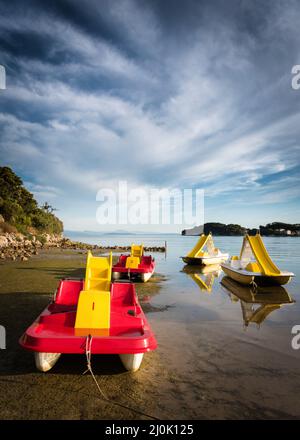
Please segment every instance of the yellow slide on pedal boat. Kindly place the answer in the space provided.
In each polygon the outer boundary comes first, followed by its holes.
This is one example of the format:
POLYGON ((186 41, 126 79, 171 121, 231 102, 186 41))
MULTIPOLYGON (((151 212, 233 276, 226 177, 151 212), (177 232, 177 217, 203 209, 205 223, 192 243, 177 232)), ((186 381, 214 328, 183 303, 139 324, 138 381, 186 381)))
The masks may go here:
POLYGON ((260 235, 250 236, 247 234, 244 239, 241 251, 239 257, 235 256, 232 257, 229 263, 222 263, 221 266, 223 270, 229 277, 242 284, 249 285, 253 283, 260 285, 283 285, 288 283, 294 275, 293 272, 281 271, 272 260, 264 244, 260 235))
POLYGON ((218 248, 215 248, 213 240, 211 233, 207 235, 202 234, 193 249, 185 256, 181 257, 184 262, 189 265, 203 265, 220 264, 228 259, 229 255, 221 252, 218 248), (206 245, 207 251, 204 251, 204 249, 206 245))

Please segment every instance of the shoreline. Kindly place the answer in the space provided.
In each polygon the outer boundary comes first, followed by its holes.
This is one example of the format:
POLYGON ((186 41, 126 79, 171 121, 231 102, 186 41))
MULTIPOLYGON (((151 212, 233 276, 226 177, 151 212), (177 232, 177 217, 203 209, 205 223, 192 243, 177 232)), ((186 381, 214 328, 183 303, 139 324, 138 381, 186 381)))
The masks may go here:
MULTIPOLYGON (((78 241, 74 241, 61 235, 50 234, 46 234, 26 236, 20 233, 4 233, 0 235, 0 260, 26 261, 34 255, 38 255, 42 249, 59 248, 64 250, 68 249, 80 251, 93 251, 107 252, 111 251, 118 252, 130 252, 131 246, 120 246, 116 245, 110 246, 102 246, 95 244, 90 244, 78 241)), ((144 246, 144 250, 147 252, 166 252, 166 246, 144 246)))

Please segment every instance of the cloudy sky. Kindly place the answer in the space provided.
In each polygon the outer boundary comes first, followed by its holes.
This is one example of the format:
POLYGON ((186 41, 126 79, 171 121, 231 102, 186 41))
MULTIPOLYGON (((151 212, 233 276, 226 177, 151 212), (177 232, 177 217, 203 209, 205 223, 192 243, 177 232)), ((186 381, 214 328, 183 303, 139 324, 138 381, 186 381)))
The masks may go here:
MULTIPOLYGON (((115 188, 120 180, 127 181, 131 188, 203 188, 205 192, 205 221, 232 222, 254 227, 272 221, 300 222, 299 188, 300 172, 300 91, 291 88, 291 68, 300 62, 300 1, 263 1, 129 0, 36 0, 4 2, 0 0, 0 63, 6 67, 7 89, 0 92, 0 162, 13 168, 40 202, 47 201, 58 209, 67 230, 100 230, 95 217, 97 207, 96 194, 99 188, 115 188)), ((142 224, 141 230, 152 229, 142 224)))

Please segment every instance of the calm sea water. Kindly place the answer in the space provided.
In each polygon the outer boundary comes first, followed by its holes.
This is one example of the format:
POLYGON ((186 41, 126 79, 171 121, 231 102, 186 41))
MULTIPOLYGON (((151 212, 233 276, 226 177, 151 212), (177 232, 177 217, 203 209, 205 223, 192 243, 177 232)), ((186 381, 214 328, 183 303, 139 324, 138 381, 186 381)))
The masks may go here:
MULTIPOLYGON (((95 236, 69 232, 68 237, 73 240, 81 241, 87 243, 108 246, 118 245, 123 246, 130 246, 133 242, 137 244, 142 243, 146 246, 163 246, 167 241, 167 255, 157 253, 155 256, 157 264, 157 271, 161 272, 167 275, 181 279, 183 283, 186 277, 180 274, 184 264, 180 258, 180 256, 184 255, 194 246, 199 237, 189 236, 182 236, 178 234, 173 234, 163 235, 159 234, 135 235, 124 235, 108 234, 101 236, 95 236)), ((279 266, 283 270, 288 270, 294 272, 296 276, 289 286, 295 293, 296 286, 300 287, 300 237, 263 237, 263 240, 272 258, 279 266)), ((231 255, 238 255, 242 244, 242 237, 214 237, 215 245, 225 252, 227 252, 231 255)))

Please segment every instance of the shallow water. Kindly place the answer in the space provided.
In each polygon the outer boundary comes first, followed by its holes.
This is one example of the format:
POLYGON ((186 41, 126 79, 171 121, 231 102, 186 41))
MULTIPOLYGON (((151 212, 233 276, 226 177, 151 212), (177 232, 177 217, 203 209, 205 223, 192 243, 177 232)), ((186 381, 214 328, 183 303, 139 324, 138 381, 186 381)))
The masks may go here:
MULTIPOLYGON (((300 382, 300 373, 299 369, 300 351, 292 348, 292 327, 300 324, 299 288, 300 284, 300 238, 264 237, 265 244, 271 256, 281 269, 292 271, 297 275, 285 288, 270 288, 267 293, 253 294, 250 289, 235 287, 234 293, 222 286, 221 281, 224 275, 221 270, 209 275, 199 273, 185 273, 183 269, 185 265, 179 257, 187 253, 197 241, 197 237, 188 237, 171 234, 167 236, 159 235, 108 235, 101 237, 75 237, 83 241, 103 245, 130 245, 132 241, 149 245, 160 245, 167 240, 167 254, 155 254, 157 272, 167 275, 167 280, 163 283, 159 294, 151 299, 152 307, 161 307, 162 313, 149 313, 148 317, 155 332, 159 343, 158 353, 162 362, 174 371, 174 388, 164 390, 170 397, 168 404, 170 414, 181 414, 183 418, 203 416, 203 412, 209 418, 216 417, 235 418, 260 417, 264 418, 273 417, 286 418, 300 416, 299 398, 300 382)), ((242 243, 242 237, 215 237, 215 246, 231 254, 238 254, 242 243)), ((166 393, 163 398, 166 405, 166 393)))

